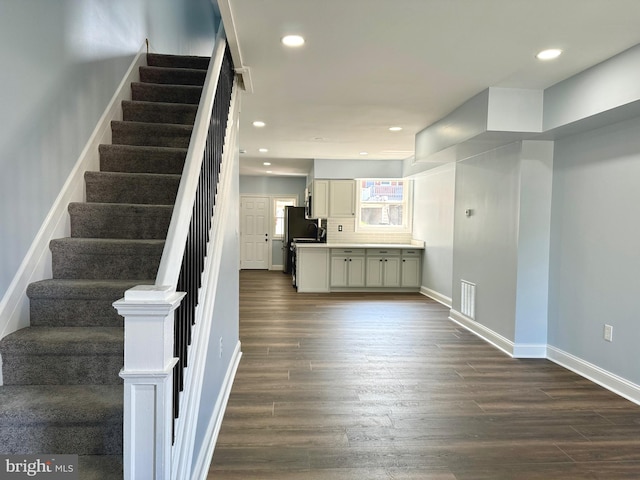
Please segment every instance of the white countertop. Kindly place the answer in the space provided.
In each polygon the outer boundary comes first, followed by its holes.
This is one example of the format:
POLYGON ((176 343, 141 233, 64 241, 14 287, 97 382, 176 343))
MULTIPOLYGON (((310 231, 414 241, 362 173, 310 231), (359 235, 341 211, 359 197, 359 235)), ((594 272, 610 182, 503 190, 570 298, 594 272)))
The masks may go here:
POLYGON ((420 241, 413 241, 408 244, 398 244, 366 243, 297 243, 296 248, 359 248, 372 249, 376 248, 411 249, 424 249, 424 242, 420 241))

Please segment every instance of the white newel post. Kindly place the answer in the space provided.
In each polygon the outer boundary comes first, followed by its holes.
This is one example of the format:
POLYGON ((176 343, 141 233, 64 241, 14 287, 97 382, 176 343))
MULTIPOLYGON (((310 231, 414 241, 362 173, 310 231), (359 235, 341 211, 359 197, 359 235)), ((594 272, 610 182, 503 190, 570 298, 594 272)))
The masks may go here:
POLYGON ((143 285, 128 290, 122 299, 112 304, 125 319, 124 344, 124 366, 120 374, 124 381, 124 434, 123 459, 125 480, 170 480, 173 413, 173 369, 177 361, 174 357, 174 313, 185 294, 172 291, 171 287, 143 285))

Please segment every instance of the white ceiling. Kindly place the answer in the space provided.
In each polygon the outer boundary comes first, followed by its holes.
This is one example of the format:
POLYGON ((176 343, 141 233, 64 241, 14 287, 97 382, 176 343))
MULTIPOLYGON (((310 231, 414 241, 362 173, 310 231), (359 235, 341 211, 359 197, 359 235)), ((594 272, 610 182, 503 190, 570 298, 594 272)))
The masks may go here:
POLYGON ((306 175, 314 159, 404 159, 413 155, 415 134, 489 86, 543 89, 640 43, 640 0, 218 0, 230 41, 236 68, 248 68, 253 92, 243 94, 240 127, 241 174, 264 175, 271 169, 273 175, 306 175), (307 44, 295 50, 281 46, 281 36, 294 33, 304 35, 307 44), (552 47, 565 50, 558 60, 543 63, 533 57, 540 50, 552 47), (253 120, 264 120, 266 127, 259 129, 252 126, 253 120), (402 126, 402 132, 389 132, 389 126, 402 126), (258 148, 267 148, 269 153, 259 153, 258 148))

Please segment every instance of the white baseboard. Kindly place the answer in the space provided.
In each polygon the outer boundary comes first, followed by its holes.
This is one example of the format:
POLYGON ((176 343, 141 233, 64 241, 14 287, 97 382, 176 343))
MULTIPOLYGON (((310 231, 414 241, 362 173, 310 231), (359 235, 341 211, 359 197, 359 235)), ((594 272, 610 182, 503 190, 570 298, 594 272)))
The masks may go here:
POLYGON ((517 344, 472 319, 451 308, 449 319, 453 321, 489 343, 513 358, 547 358, 547 344, 517 344))
POLYGON ((282 271, 284 270, 284 266, 282 265, 271 265, 269 269, 269 270, 274 271, 282 271))
POLYGON ((512 357, 517 358, 546 358, 563 367, 576 373, 581 376, 634 403, 640 405, 640 386, 560 349, 549 345, 527 344, 515 344, 504 337, 458 312, 451 308, 449 318, 453 321, 512 357))
POLYGON ((505 353, 513 358, 514 343, 513 342, 481 324, 451 308, 450 312, 449 319, 463 327, 505 353))
POLYGON ((192 476, 192 480, 206 480, 207 478, 215 447, 232 387, 242 355, 240 341, 238 341, 225 376, 221 391, 216 401, 212 416, 209 421, 202 446, 204 447, 198 453, 192 476))
POLYGON ((52 239, 70 236, 70 224, 67 207, 70 202, 83 202, 85 197, 84 186, 84 172, 99 169, 99 160, 98 145, 111 143, 111 121, 122 119, 121 101, 131 98, 130 87, 131 82, 139 80, 139 66, 146 65, 146 46, 143 45, 130 66, 126 74, 113 96, 78 159, 32 243, 6 293, 0 301, 0 338, 29 325, 29 300, 26 294, 26 288, 30 283, 52 277, 52 270, 49 243, 52 239))
POLYGON ((547 349, 547 358, 557 364, 572 371, 617 394, 635 403, 640 405, 640 386, 573 355, 548 344, 547 349))
POLYGON ((451 308, 452 304, 452 299, 426 287, 422 286, 420 289, 421 294, 430 298, 436 301, 449 308, 451 308))

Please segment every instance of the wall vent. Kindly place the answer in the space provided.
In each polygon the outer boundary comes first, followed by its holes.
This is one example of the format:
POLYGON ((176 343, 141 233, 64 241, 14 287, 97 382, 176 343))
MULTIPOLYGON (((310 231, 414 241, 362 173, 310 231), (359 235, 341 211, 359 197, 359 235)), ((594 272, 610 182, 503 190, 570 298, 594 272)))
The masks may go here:
POLYGON ((461 313, 467 317, 473 319, 475 318, 476 284, 469 282, 465 280, 461 280, 461 313))

